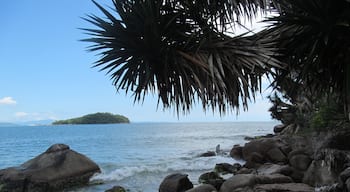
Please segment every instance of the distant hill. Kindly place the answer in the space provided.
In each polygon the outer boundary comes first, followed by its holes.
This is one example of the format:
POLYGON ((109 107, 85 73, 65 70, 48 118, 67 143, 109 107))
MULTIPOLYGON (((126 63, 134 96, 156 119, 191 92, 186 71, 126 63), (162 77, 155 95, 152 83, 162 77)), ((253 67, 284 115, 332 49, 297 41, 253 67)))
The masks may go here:
POLYGON ((89 114, 81 117, 64 120, 62 120, 56 121, 52 123, 53 125, 68 124, 107 124, 126 123, 130 123, 129 119, 127 117, 120 115, 115 115, 111 113, 95 113, 93 114, 89 114))

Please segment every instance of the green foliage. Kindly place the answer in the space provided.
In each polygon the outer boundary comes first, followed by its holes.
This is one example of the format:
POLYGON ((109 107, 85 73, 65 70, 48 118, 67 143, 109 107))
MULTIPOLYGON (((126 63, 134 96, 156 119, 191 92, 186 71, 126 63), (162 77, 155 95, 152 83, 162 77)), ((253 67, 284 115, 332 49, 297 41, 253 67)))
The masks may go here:
POLYGON ((315 110, 310 120, 310 127, 312 130, 319 131, 324 131, 334 129, 336 129, 339 123, 347 121, 346 117, 344 115, 342 106, 333 99, 328 99, 325 101, 323 100, 315 110))
POLYGON ((61 120, 53 122, 54 125, 65 124, 105 124, 124 123, 128 123, 130 122, 128 118, 124 116, 120 115, 116 115, 109 113, 96 113, 94 114, 89 114, 81 117, 65 120, 61 120))

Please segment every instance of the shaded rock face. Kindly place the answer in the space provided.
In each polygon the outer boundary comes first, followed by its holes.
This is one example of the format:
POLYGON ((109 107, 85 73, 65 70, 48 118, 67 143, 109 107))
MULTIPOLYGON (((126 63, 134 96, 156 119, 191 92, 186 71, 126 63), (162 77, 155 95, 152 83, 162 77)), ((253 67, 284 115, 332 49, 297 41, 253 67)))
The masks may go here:
POLYGON ((287 144, 282 141, 281 139, 277 138, 264 138, 260 139, 254 140, 248 143, 246 143, 242 150, 243 158, 247 161, 246 166, 250 168, 259 166, 264 163, 270 161, 274 162, 275 163, 285 163, 287 160, 286 156, 281 150, 281 149, 286 148, 287 144))
POLYGON ((116 186, 112 187, 112 188, 105 191, 106 192, 126 192, 126 191, 123 187, 119 186, 116 186))
POLYGON ((217 191, 212 185, 206 184, 202 184, 204 185, 201 185, 192 189, 185 191, 188 192, 217 192, 217 191))
POLYGON ((193 188, 193 184, 191 182, 188 178, 186 174, 175 173, 175 174, 168 175, 162 182, 160 185, 159 190, 159 192, 185 192, 185 191, 193 188))
POLYGON ((301 183, 283 183, 281 184, 266 184, 258 185, 256 186, 254 191, 274 192, 280 191, 283 192, 314 192, 315 190, 315 189, 305 184, 301 183))
POLYGON ((230 178, 224 182, 220 189, 220 192, 231 192, 241 188, 247 188, 245 187, 252 188, 258 184, 262 184, 283 183, 291 183, 292 179, 289 177, 282 175, 278 174, 264 175, 244 174, 239 174, 241 175, 236 175, 230 178))
POLYGON ((88 183, 91 176, 96 173, 100 172, 98 165, 85 156, 72 150, 70 150, 68 145, 62 144, 55 144, 43 153, 36 157, 24 163, 18 167, 13 167, 1 170, 0 171, 0 186, 2 186, 1 191, 21 192, 34 191, 39 192, 56 191, 75 186, 84 185, 88 183))
POLYGON ((239 145, 235 145, 231 150, 230 152, 230 156, 235 159, 239 160, 243 159, 243 155, 242 151, 243 147, 239 145))
POLYGON ((218 173, 214 172, 207 172, 209 173, 205 173, 200 176, 198 180, 199 182, 199 183, 212 185, 214 187, 217 189, 220 189, 221 185, 223 184, 224 180, 222 177, 220 177, 218 173))

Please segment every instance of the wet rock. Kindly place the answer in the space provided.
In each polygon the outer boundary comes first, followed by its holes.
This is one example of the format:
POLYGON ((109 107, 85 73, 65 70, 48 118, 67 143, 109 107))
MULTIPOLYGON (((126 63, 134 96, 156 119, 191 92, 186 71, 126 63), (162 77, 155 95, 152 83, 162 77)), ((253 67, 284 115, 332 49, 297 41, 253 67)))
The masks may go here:
POLYGON ((232 174, 238 171, 234 166, 228 163, 218 163, 220 164, 216 164, 214 170, 216 171, 214 172, 225 174, 232 173, 232 174))
POLYGON ((192 189, 185 191, 188 192, 217 192, 216 188, 211 185, 207 184, 203 184, 201 185, 196 187, 192 189))
POLYGON ((199 154, 199 157, 209 157, 216 156, 216 152, 212 151, 208 151, 204 153, 203 152, 200 156, 199 154))
POLYGON ((193 184, 191 182, 188 178, 188 175, 186 174, 175 173, 175 174, 168 175, 162 182, 160 185, 159 190, 159 192, 183 192, 185 191, 193 188, 193 184))
POLYGON ((230 154, 230 156, 235 159, 239 160, 243 159, 243 156, 242 151, 243 147, 239 145, 233 145, 235 146, 231 149, 230 154))
POLYGON ((126 192, 126 191, 123 187, 119 186, 116 186, 112 187, 112 188, 105 191, 106 192, 126 192))
POLYGON ((215 172, 210 172, 202 174, 199 178, 199 183, 208 184, 209 184, 213 186, 217 189, 220 189, 221 185, 223 184, 224 180, 223 178, 219 176, 219 174, 215 172))
POLYGON ((85 156, 72 150, 70 150, 68 145, 62 144, 53 145, 43 153, 36 157, 24 163, 18 167, 13 167, 1 170, 0 171, 0 185, 2 191, 10 191, 14 192, 19 191, 23 192, 32 191, 41 192, 62 190, 71 187, 84 185, 88 183, 91 176, 96 173, 100 172, 98 165, 85 156))

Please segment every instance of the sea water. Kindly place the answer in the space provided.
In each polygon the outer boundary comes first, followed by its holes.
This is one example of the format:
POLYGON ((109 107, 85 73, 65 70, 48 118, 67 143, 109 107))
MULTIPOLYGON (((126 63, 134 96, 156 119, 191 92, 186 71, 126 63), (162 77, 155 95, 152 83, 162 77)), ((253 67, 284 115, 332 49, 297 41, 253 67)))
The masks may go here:
POLYGON ((243 163, 231 158, 228 154, 233 145, 238 144, 242 145, 247 141, 243 139, 247 136, 256 136, 271 133, 276 122, 225 122, 223 123, 141 123, 94 125, 68 125, 46 126, 32 126, 0 127, 0 169, 13 166, 17 166, 43 152, 51 145, 57 143, 63 143, 69 145, 71 149, 83 154, 90 158, 100 166, 102 173, 96 175, 91 179, 91 183, 103 183, 81 188, 71 189, 67 191, 84 192, 93 192, 104 191, 116 185, 123 186, 133 192, 156 192, 162 180, 168 175, 174 173, 188 174, 189 179, 196 185, 201 174, 212 170, 217 163, 243 163), (200 154, 209 151, 215 151, 218 144, 224 153, 220 155, 211 157, 199 157, 200 154))

